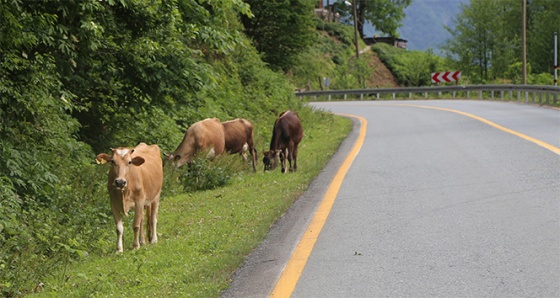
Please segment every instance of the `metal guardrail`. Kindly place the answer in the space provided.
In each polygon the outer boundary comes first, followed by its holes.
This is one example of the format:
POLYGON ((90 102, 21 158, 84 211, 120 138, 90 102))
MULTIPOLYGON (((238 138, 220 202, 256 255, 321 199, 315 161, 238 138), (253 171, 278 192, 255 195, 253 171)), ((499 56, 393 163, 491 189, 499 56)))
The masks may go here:
POLYGON ((429 98, 429 94, 437 94, 436 97, 441 98, 444 94, 448 94, 452 98, 474 98, 483 99, 485 98, 506 100, 505 99, 522 101, 527 102, 552 104, 557 104, 560 96, 560 87, 554 86, 524 85, 513 85, 472 85, 462 86, 458 85, 450 86, 407 87, 399 88, 386 88, 364 89, 314 91, 295 92, 295 96, 304 97, 313 96, 316 101, 318 96, 327 97, 327 100, 338 99, 341 97, 345 100, 350 96, 354 99, 359 97, 359 99, 380 99, 382 94, 390 94, 392 99, 396 99, 398 95, 408 95, 408 98, 418 98, 417 94, 422 94, 422 97, 429 98))

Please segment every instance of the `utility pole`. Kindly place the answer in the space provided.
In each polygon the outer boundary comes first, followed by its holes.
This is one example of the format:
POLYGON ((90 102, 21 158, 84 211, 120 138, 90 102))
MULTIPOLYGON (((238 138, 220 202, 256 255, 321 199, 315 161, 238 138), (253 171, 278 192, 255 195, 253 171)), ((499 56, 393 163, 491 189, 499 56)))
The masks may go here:
POLYGON ((353 5, 354 24, 354 29, 355 41, 356 55, 356 59, 359 59, 359 55, 358 30, 358 25, 357 10, 356 3, 357 5, 357 0, 354 0, 352 7, 353 5))
POLYGON ((527 65, 526 56, 526 0, 522 0, 522 84, 526 85, 527 81, 527 68, 526 63, 527 65))
POLYGON ((347 0, 343 3, 347 6, 352 6, 353 11, 354 27, 355 46, 356 56, 357 60, 359 57, 359 50, 358 35, 358 25, 357 10, 356 3, 357 5, 357 0, 352 0, 354 1, 350 2, 347 0))
POLYGON ((558 77, 557 73, 558 69, 558 47, 557 32, 554 32, 554 86, 557 86, 558 81, 558 77))

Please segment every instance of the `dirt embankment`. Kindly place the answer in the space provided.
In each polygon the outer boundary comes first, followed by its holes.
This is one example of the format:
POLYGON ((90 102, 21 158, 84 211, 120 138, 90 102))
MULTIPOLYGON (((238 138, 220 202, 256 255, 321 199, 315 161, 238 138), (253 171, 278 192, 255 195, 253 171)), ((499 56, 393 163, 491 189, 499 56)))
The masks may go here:
POLYGON ((381 60, 370 50, 368 45, 368 47, 362 51, 364 59, 368 59, 368 65, 375 70, 372 76, 368 81, 368 86, 372 88, 376 88, 391 87, 399 87, 398 83, 396 79, 393 74, 381 60))

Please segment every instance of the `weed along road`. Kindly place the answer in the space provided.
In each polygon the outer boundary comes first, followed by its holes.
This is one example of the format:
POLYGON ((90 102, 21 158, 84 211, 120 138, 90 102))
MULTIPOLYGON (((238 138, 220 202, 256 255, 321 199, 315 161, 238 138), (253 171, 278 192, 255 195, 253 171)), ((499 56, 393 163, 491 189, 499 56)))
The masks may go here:
POLYGON ((368 101, 311 103, 315 107, 346 115, 354 115, 354 130, 324 171, 290 210, 273 228, 268 238, 247 260, 223 297, 560 297, 560 110, 506 102, 462 101, 368 101))

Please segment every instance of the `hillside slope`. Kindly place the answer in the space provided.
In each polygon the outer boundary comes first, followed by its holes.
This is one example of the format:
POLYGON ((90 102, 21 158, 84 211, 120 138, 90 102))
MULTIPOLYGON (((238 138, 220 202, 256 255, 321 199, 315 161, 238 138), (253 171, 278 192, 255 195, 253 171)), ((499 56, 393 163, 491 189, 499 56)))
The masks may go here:
POLYGON ((368 84, 371 88, 394 87, 399 87, 397 80, 393 74, 390 70, 379 58, 374 52, 370 51, 361 57, 368 60, 368 64, 371 68, 375 68, 372 77, 368 80, 368 84))

